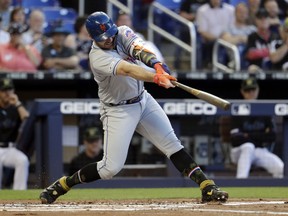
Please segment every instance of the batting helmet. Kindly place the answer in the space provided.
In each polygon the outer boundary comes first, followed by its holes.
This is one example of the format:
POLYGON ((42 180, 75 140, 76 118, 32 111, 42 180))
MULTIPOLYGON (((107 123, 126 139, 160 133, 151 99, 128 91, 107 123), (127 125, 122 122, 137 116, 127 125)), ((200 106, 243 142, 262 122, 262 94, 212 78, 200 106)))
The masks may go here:
POLYGON ((97 42, 99 42, 107 39, 110 37, 114 36, 118 31, 117 27, 106 13, 102 12, 96 12, 90 15, 89 15, 86 21, 86 28, 90 36, 97 42))

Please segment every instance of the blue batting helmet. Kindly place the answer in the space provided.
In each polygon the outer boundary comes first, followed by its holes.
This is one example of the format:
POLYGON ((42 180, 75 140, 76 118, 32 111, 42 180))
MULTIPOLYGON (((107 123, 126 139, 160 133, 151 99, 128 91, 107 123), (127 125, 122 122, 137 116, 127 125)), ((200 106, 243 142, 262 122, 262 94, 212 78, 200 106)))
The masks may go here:
POLYGON ((107 39, 110 37, 114 36, 118 31, 117 27, 113 22, 112 20, 106 13, 102 12, 94 12, 93 14, 89 15, 86 21, 86 28, 90 36, 97 42, 99 42, 107 39))

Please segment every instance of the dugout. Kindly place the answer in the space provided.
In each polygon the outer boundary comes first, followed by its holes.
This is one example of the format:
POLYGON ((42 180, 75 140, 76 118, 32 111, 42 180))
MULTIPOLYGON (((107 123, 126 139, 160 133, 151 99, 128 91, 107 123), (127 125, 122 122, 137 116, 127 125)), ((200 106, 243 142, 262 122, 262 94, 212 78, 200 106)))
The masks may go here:
MULTIPOLYGON (((36 175, 40 177, 39 187, 43 187, 63 175, 64 171, 63 162, 63 121, 66 115, 90 115, 97 116, 99 113, 99 101, 96 99, 36 99, 33 104, 33 115, 36 120, 35 147, 35 167, 36 175)), ((288 100, 276 101, 260 100, 256 102, 250 102, 239 100, 231 100, 232 103, 231 110, 225 111, 219 109, 211 105, 199 100, 191 100, 159 99, 158 101, 170 119, 177 134, 186 135, 182 141, 186 145, 189 140, 185 140, 189 131, 185 130, 181 127, 188 125, 182 122, 194 118, 202 121, 212 121, 209 117, 218 116, 241 115, 271 115, 282 119, 283 145, 279 155, 287 165, 288 158, 286 153, 288 149, 288 124, 287 113, 288 100), (248 109, 243 114, 243 105, 248 109)), ((163 187, 181 187, 190 186, 195 183, 181 176, 169 162, 166 166, 167 171, 166 176, 150 177, 141 176, 141 178, 118 176, 111 180, 107 181, 98 181, 94 183, 79 185, 79 187, 163 187)), ((287 186, 287 174, 288 169, 285 165, 285 178, 281 179, 274 179, 268 176, 251 178, 243 180, 237 179, 233 176, 217 176, 211 177, 217 181, 219 185, 232 186, 242 186, 244 181, 246 186, 287 186)), ((209 149, 210 142, 205 135, 205 131, 201 134, 195 130, 194 142, 198 144, 197 149, 201 152, 198 154, 194 154, 195 159, 201 163, 206 173, 217 173, 218 170, 223 171, 221 163, 217 164, 217 158, 209 162, 210 158, 205 157, 208 153, 202 153, 209 149)), ((212 128, 209 132, 215 133, 213 137, 217 137, 217 128, 212 128)), ((148 170, 152 167, 141 167, 148 170)))

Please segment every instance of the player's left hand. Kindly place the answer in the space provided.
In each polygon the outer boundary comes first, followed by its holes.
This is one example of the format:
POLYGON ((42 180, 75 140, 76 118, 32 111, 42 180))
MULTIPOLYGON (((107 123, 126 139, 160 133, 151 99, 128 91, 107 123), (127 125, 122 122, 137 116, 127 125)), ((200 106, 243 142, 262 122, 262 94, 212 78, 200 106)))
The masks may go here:
POLYGON ((159 62, 154 65, 154 69, 156 70, 156 73, 165 74, 165 73, 170 75, 171 73, 169 67, 164 63, 159 62))
POLYGON ((164 74, 156 73, 154 76, 154 80, 153 78, 154 83, 158 84, 158 85, 163 87, 167 89, 172 87, 172 88, 176 87, 170 82, 172 81, 176 81, 178 80, 174 77, 166 73, 164 74))

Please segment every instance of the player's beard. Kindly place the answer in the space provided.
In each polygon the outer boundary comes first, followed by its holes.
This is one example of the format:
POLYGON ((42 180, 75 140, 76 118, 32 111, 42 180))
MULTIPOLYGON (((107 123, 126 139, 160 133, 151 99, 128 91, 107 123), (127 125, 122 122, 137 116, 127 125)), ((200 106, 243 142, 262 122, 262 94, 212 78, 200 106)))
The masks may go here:
POLYGON ((112 41, 110 42, 105 42, 105 43, 100 45, 100 44, 96 42, 97 46, 104 50, 109 50, 114 49, 116 42, 116 36, 114 36, 112 41))

